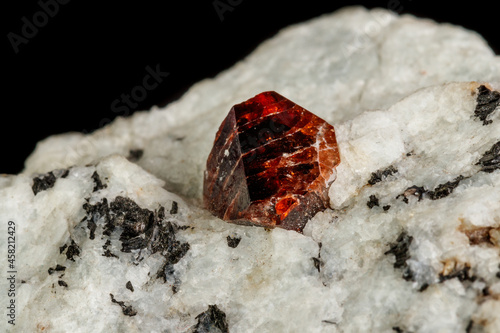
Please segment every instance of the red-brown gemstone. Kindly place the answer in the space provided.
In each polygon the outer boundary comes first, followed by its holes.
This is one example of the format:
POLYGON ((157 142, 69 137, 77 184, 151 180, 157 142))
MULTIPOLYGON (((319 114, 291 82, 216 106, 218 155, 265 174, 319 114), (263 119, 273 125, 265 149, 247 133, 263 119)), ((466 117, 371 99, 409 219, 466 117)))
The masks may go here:
POLYGON ((309 219, 329 205, 328 190, 336 175, 335 167, 340 163, 340 159, 333 126, 301 107, 273 91, 261 93, 245 102, 233 106, 217 132, 213 148, 208 158, 204 179, 204 203, 206 208, 220 218, 233 223, 255 225, 266 227, 280 227, 301 232, 309 219))

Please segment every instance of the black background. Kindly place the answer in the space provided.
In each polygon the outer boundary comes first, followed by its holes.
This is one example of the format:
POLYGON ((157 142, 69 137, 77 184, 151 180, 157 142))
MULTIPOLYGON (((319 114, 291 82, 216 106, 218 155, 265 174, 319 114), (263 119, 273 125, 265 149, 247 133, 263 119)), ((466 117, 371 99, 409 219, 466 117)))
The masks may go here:
MULTIPOLYGON (((230 5, 232 10, 225 11, 221 20, 214 6, 214 1, 171 1, 119 3, 115 4, 73 0, 59 7, 58 13, 39 29, 38 33, 25 44, 20 45, 16 54, 7 36, 10 31, 21 36, 24 16, 33 23, 33 15, 42 9, 36 0, 3 3, 4 40, 4 99, 8 102, 2 105, 1 134, 0 173, 17 173, 21 171, 25 160, 35 147, 36 142, 50 135, 72 131, 90 132, 100 127, 118 115, 111 107, 111 103, 123 93, 130 93, 132 88, 142 83, 146 66, 155 67, 158 63, 161 70, 170 73, 157 88, 147 93, 147 98, 133 110, 147 110, 154 105, 163 106, 178 98, 195 82, 215 75, 249 54, 262 41, 272 36, 282 28, 330 12, 347 5, 361 4, 353 1, 296 1, 216 0, 230 5)), ((500 55, 500 38, 498 30, 498 11, 480 2, 455 3, 449 7, 415 0, 367 1, 360 3, 367 7, 396 8, 403 14, 407 13, 464 26, 483 35, 495 52, 500 55)))

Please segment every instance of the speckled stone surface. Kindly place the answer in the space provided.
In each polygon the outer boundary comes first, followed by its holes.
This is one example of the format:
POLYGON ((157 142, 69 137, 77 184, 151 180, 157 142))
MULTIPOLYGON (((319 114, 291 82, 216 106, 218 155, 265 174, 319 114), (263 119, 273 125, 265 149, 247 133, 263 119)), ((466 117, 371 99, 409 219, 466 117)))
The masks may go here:
MULTIPOLYGON (((285 29, 227 71, 193 86, 180 100, 166 107, 135 114, 88 135, 70 133, 51 137, 39 143, 20 176, 0 176, 0 223, 5 226, 10 220, 16 223, 17 317, 14 329, 3 319, 0 326, 17 332, 140 332, 191 332, 202 329, 236 332, 461 332, 499 332, 500 328, 500 174, 498 167, 500 113, 494 97, 500 89, 500 61, 479 35, 455 26, 358 7, 349 8, 285 29), (302 234, 292 231, 233 225, 212 216, 201 205, 203 172, 217 129, 232 105, 266 90, 275 90, 334 125, 342 162, 337 168, 337 178, 329 192, 331 208, 312 217, 302 234)), ((8 290, 7 279, 1 279, 0 290, 8 290)), ((1 237, 0 248, 7 249, 6 237, 1 237)))

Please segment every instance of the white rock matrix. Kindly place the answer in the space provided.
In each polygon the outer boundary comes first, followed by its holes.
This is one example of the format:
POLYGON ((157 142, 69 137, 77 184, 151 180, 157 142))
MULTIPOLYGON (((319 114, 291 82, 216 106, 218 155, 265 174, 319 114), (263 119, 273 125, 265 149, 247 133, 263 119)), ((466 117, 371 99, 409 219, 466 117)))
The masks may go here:
POLYGON ((53 136, 39 143, 20 174, 0 176, 0 221, 5 231, 0 240, 3 262, 7 264, 8 225, 15 225, 15 297, 6 296, 11 285, 5 264, 0 285, 3 313, 0 328, 13 332, 500 332, 500 60, 478 34, 459 27, 386 11, 349 8, 288 28, 258 47, 251 55, 217 77, 197 83, 176 103, 121 119, 89 135, 74 133, 53 136), (266 90, 274 90, 335 125, 342 162, 330 191, 331 208, 315 216, 307 225, 303 233, 229 224, 210 215, 201 205, 203 172, 216 130, 232 106, 266 90), (9 324, 9 303, 15 301, 15 325, 9 324))

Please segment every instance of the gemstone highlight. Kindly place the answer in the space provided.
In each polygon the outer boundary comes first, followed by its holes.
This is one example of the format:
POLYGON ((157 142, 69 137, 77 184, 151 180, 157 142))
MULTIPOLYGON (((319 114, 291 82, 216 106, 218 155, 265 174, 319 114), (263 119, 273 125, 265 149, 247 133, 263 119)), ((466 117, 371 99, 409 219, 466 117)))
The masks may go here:
POLYGON ((328 192, 329 187, 336 177, 335 167, 340 163, 340 159, 333 126, 305 109, 273 91, 267 91, 260 94, 242 103, 233 106, 217 132, 212 150, 208 158, 204 179, 204 206, 217 217, 233 223, 262 226, 270 228, 279 227, 301 232, 309 219, 318 212, 327 208, 329 203, 328 192))

